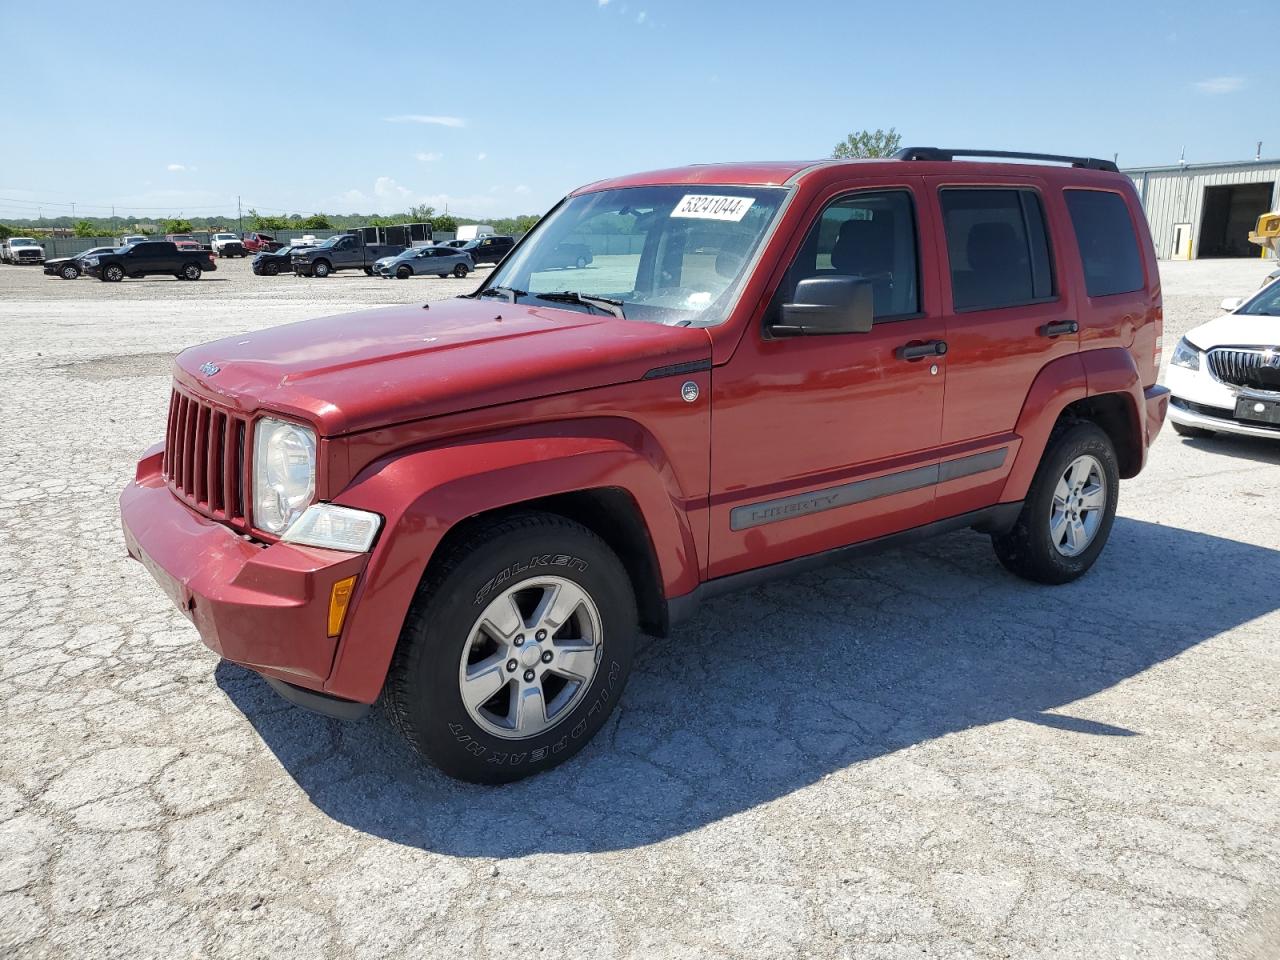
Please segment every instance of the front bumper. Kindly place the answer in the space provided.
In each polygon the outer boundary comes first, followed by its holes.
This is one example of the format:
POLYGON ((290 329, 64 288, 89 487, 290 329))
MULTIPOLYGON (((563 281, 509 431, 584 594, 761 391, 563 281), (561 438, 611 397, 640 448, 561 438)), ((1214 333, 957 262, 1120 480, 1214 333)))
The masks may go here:
POLYGON ((1271 439, 1280 438, 1280 427, 1236 420, 1233 414, 1238 398, 1253 396, 1256 392, 1259 399, 1275 400, 1275 396, 1224 384, 1209 374, 1202 356, 1201 369, 1195 370, 1171 366, 1166 370, 1166 381, 1172 393, 1173 399, 1169 413, 1170 419, 1181 425, 1218 432, 1271 439))
POLYGON ((170 492, 160 472, 162 446, 156 445, 140 461, 135 480, 123 490, 120 499, 122 525, 128 554, 141 562, 163 590, 196 627, 204 644, 221 656, 268 676, 314 693, 316 697, 351 704, 320 693, 332 667, 339 639, 326 636, 329 599, 335 581, 364 573, 368 555, 279 543, 269 545, 255 541, 191 510, 170 492))
POLYGON ((1171 405, 1169 415, 1171 420, 1184 426, 1225 433, 1276 440, 1280 440, 1280 426, 1270 426, 1244 422, 1234 419, 1233 410, 1228 409, 1216 411, 1217 415, 1206 412, 1217 408, 1190 409, 1185 401, 1175 397, 1171 405))

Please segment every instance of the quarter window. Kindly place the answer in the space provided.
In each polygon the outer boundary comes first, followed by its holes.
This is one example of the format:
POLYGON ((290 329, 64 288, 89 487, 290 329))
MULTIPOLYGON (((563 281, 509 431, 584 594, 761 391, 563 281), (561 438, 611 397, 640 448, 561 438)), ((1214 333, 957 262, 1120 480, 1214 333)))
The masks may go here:
POLYGON ((1132 221, 1124 198, 1117 193, 1089 190, 1067 189, 1065 196, 1081 258, 1088 297, 1100 297, 1140 290, 1145 286, 1141 259, 1132 221))
POLYGON ((855 194, 835 201, 825 208, 812 227, 788 272, 779 293, 778 303, 789 302, 800 280, 818 276, 853 276, 870 283, 873 290, 875 317, 879 319, 901 318, 919 313, 920 307, 916 226, 911 194, 904 190, 855 194))
POLYGON ((968 189, 946 188, 940 194, 949 259, 954 306, 957 311, 992 309, 1028 304, 1053 299, 1055 292, 1051 255, 1039 194, 1028 189, 968 189))

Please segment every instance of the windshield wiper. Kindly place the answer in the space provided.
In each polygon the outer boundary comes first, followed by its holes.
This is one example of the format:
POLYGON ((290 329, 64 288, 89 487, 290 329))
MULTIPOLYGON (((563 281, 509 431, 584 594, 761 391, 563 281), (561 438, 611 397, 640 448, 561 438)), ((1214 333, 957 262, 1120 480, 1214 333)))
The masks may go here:
POLYGON ((515 303, 518 297, 524 296, 528 296, 527 291, 519 290, 514 288, 503 286, 490 286, 474 295, 478 297, 491 296, 501 296, 507 299, 511 303, 515 303))
POLYGON ((533 295, 537 298, 554 302, 577 303, 609 313, 619 319, 626 319, 623 310, 623 301, 605 297, 586 295, 576 291, 563 291, 561 292, 539 292, 533 295))

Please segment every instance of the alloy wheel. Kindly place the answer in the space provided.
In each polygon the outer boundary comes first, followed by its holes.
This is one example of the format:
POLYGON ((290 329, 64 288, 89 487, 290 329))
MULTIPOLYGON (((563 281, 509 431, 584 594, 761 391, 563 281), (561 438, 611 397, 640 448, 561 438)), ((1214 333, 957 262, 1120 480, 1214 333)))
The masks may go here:
POLYGON ((1051 502, 1049 524, 1050 536, 1056 550, 1063 556, 1074 557, 1084 552, 1094 540, 1105 514, 1108 493, 1106 475, 1100 462, 1092 455, 1086 454, 1073 460, 1058 480, 1051 502))

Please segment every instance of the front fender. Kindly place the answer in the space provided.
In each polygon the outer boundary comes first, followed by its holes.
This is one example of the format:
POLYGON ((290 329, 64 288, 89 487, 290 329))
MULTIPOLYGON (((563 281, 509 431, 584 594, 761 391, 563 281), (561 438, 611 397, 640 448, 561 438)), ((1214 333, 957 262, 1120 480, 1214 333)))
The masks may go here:
POLYGON ((591 489, 618 488, 630 495, 645 520, 667 596, 691 592, 699 582, 698 556, 687 516, 692 504, 674 486, 671 471, 664 468, 656 442, 639 443, 632 437, 621 439, 585 424, 558 424, 555 432, 489 440, 479 439, 395 455, 369 466, 333 502, 382 514, 386 521, 352 605, 352 611, 325 688, 330 694, 371 703, 380 691, 408 609, 427 564, 447 532, 467 517, 539 498, 591 489))

